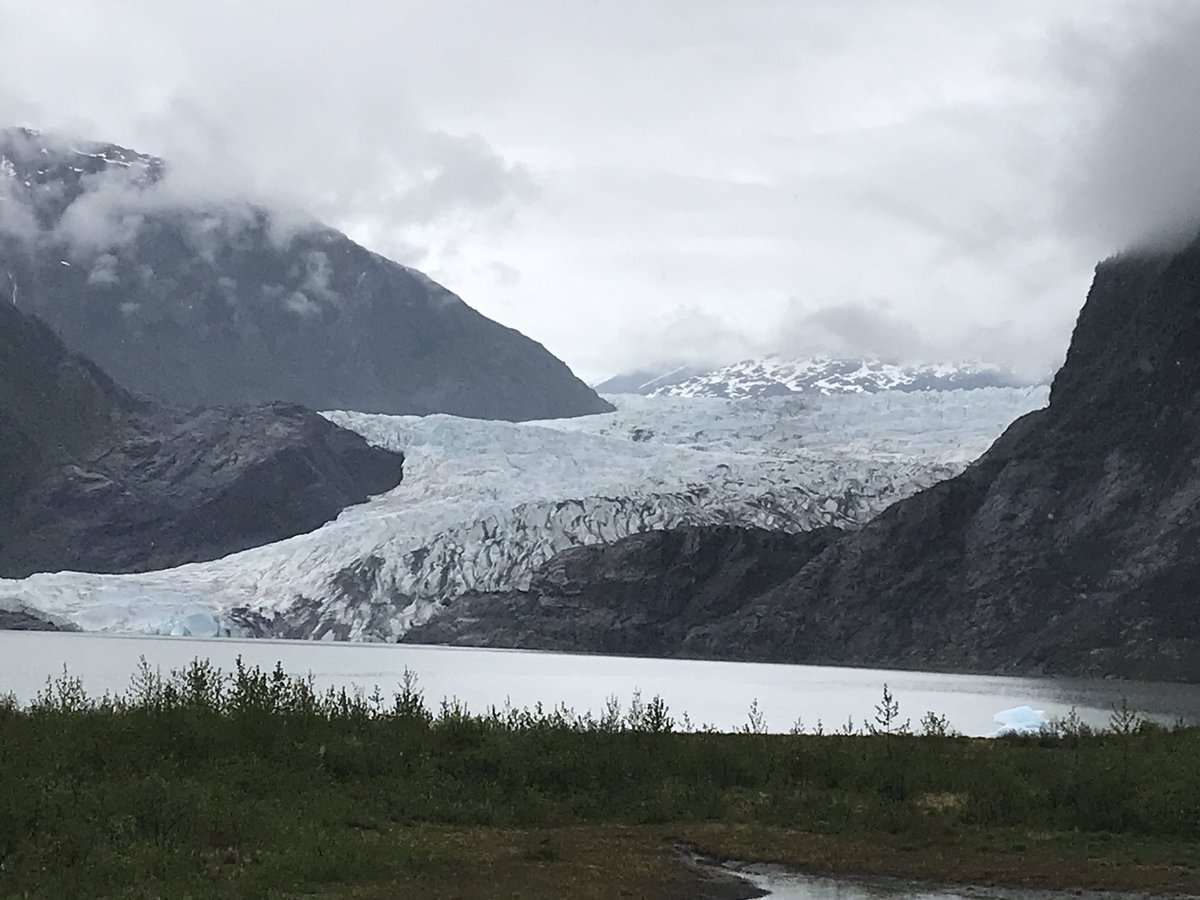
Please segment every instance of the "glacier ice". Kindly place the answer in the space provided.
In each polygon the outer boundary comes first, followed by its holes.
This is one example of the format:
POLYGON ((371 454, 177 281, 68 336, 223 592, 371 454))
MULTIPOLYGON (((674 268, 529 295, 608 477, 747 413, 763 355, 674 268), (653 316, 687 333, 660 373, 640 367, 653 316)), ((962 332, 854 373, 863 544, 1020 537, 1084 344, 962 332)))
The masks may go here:
POLYGON ((337 411, 325 415, 380 445, 407 453, 405 480, 397 489, 352 508, 314 532, 210 562, 134 575, 43 573, 21 580, 0 580, 0 603, 8 597, 91 630, 122 632, 258 635, 329 639, 392 640, 469 590, 502 590, 526 585, 532 569, 568 547, 617 539, 640 531, 698 524, 741 524, 796 531, 829 524, 855 528, 898 499, 962 471, 1015 418, 1046 403, 1046 388, 866 394, 754 400, 620 396, 615 413, 555 421, 512 423, 461 419, 449 416, 403 417, 337 411))
POLYGON ((1034 709, 1028 706, 1019 706, 996 713, 993 717, 993 721, 1000 727, 989 736, 996 737, 1009 734, 1028 735, 1040 734, 1047 724, 1047 720, 1044 711, 1034 709))
POLYGON ((205 610, 186 611, 181 618, 161 629, 159 633, 167 633, 173 636, 204 637, 215 637, 227 635, 227 631, 214 615, 210 612, 205 610))

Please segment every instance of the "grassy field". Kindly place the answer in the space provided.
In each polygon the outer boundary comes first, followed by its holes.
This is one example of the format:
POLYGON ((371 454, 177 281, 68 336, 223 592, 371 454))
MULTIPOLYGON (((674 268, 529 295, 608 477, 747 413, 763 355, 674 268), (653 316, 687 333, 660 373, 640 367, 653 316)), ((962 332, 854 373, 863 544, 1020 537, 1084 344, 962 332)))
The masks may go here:
POLYGON ((29 707, 0 702, 0 897, 430 897, 737 897, 730 885, 706 884, 680 860, 676 847, 685 841, 716 857, 789 863, 814 872, 851 872, 1018 885, 1200 891, 1200 730, 1149 726, 1127 710, 1114 714, 1113 730, 1094 734, 1070 719, 1041 737, 980 740, 953 736, 931 715, 910 734, 893 702, 883 697, 876 718, 849 735, 764 735, 753 715, 740 735, 682 730, 659 700, 615 705, 596 717, 544 710, 499 710, 476 716, 448 703, 431 712, 411 681, 395 697, 317 694, 306 681, 242 668, 225 675, 199 662, 165 680, 143 668, 125 697, 93 700, 72 679, 62 678, 29 707))

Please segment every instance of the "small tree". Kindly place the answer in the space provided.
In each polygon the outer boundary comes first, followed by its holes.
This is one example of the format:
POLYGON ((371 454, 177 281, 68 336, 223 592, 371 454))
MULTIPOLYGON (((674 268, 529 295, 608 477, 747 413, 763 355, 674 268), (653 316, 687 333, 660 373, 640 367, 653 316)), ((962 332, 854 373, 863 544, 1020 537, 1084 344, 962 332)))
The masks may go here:
POLYGON ((1146 720, 1140 713, 1129 706, 1127 698, 1122 697, 1119 705, 1114 705, 1109 722, 1109 728, 1114 734, 1126 736, 1137 733, 1144 727, 1146 720))
POLYGON ((865 723, 867 732, 873 735, 907 734, 911 725, 907 719, 903 724, 899 724, 899 703, 891 692, 888 685, 884 682, 881 702, 875 706, 875 716, 873 720, 865 723))
POLYGON ((748 720, 746 725, 742 727, 742 732, 746 734, 766 734, 768 729, 765 717, 759 707, 757 699, 753 700, 748 713, 748 720))
POLYGON ((646 706, 642 718, 642 730, 654 733, 671 733, 674 729, 675 723, 669 712, 667 705, 661 696, 656 694, 646 706))
POLYGON ((927 711, 920 721, 922 735, 926 737, 944 737, 948 736, 952 733, 948 719, 944 714, 940 715, 932 711, 927 711))

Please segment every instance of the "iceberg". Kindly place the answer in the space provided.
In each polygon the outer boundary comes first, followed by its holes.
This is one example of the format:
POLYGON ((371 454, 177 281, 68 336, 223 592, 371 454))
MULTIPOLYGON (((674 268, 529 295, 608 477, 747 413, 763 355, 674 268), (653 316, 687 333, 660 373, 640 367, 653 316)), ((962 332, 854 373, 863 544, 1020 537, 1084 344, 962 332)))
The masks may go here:
POLYGON ((995 737, 1012 734, 1023 735, 1036 735, 1041 733, 1048 723, 1044 711, 1034 709, 1028 706, 1020 706, 998 712, 993 717, 993 721, 1001 727, 988 736, 995 737))

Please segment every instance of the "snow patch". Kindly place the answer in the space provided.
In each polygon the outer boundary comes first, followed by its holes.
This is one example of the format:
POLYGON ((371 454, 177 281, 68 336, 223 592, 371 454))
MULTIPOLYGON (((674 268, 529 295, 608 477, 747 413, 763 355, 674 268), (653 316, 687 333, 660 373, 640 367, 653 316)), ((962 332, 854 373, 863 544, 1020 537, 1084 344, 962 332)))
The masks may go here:
POLYGON ((655 388, 653 381, 638 391, 658 396, 743 398, 805 394, 870 393, 885 391, 940 391, 973 388, 1016 386, 1020 382, 1012 373, 995 366, 974 362, 950 364, 897 365, 874 359, 837 359, 822 357, 795 360, 772 355, 762 359, 751 359, 682 379, 665 375, 663 385, 655 388))

